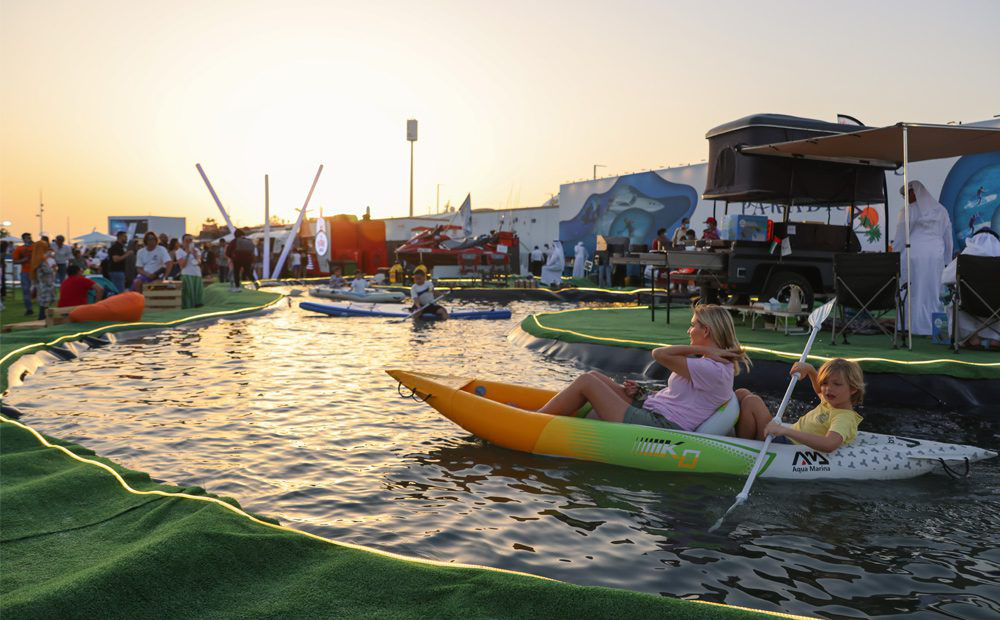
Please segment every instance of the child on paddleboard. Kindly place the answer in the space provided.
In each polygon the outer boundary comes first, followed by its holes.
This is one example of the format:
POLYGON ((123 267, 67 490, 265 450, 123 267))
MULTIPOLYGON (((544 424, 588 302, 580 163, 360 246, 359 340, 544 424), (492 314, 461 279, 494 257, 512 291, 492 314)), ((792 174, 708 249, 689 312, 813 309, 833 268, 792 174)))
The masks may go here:
POLYGON ((445 309, 434 302, 435 298, 433 284, 427 280, 426 272, 422 270, 416 270, 413 275, 414 283, 411 288, 410 294, 413 304, 410 311, 415 311, 419 308, 424 308, 419 314, 434 313, 442 320, 446 320, 449 316, 445 309))
POLYGON ((853 409, 862 402, 865 389, 862 370, 858 364, 841 358, 835 358, 824 363, 818 371, 809 363, 797 362, 790 368, 790 374, 799 373, 802 378, 808 377, 820 401, 819 406, 810 411, 789 427, 773 420, 773 416, 761 398, 745 389, 735 390, 740 402, 740 415, 737 425, 737 437, 762 440, 769 434, 776 436, 772 443, 792 443, 801 444, 822 452, 829 453, 855 439, 862 418, 853 409))

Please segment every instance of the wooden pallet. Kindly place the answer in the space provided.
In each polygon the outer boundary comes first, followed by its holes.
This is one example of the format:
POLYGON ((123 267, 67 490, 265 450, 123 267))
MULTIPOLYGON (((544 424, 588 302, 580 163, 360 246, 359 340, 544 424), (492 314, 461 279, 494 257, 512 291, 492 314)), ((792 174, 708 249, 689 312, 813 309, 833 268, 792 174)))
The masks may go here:
POLYGON ((61 325, 70 322, 69 315, 77 306, 70 306, 68 307, 63 307, 47 308, 46 311, 45 326, 61 325))
POLYGON ((166 310, 181 309, 182 305, 182 286, 180 282, 174 282, 164 282, 148 283, 144 285, 143 290, 146 311, 159 311, 166 310))
POLYGON ((0 332, 9 332, 42 328, 46 326, 45 320, 35 320, 33 321, 26 321, 14 323, 3 324, 0 328, 0 332))

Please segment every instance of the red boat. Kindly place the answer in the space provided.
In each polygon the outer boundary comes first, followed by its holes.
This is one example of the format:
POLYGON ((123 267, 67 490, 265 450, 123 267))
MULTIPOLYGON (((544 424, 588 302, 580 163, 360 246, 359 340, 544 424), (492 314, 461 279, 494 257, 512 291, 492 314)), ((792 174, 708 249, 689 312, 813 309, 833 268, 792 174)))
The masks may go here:
MULTIPOLYGON (((484 270, 510 272, 519 270, 519 240, 514 232, 502 231, 476 237, 452 238, 449 233, 463 230, 460 226, 440 225, 432 228, 421 227, 413 229, 416 234, 396 251, 397 256, 411 265, 423 264, 429 267, 456 266, 457 270, 456 275, 484 270)), ((445 273, 441 269, 435 270, 435 274, 441 276, 453 275, 445 273)))

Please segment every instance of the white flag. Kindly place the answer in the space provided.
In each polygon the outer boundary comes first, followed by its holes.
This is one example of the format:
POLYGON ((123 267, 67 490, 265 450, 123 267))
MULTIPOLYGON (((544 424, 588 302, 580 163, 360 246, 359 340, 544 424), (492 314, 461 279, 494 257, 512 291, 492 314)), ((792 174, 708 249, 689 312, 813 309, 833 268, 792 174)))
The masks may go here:
POLYGON ((471 202, 471 195, 469 193, 459 209, 459 213, 462 219, 463 232, 464 236, 468 237, 472 235, 472 225, 471 202))

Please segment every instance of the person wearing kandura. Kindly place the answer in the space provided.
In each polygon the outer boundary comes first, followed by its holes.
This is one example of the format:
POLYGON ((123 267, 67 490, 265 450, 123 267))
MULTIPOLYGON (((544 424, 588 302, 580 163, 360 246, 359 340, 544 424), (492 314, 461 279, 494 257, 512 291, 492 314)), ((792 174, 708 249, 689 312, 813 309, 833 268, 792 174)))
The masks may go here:
POLYGON ((734 377, 740 372, 741 365, 749 370, 750 362, 736 337, 732 320, 727 310, 717 305, 695 305, 689 330, 690 345, 674 345, 655 349, 652 354, 654 360, 672 372, 666 388, 647 397, 643 403, 634 400, 638 393, 638 385, 628 380, 622 386, 599 372, 592 371, 579 376, 541 408, 540 412, 556 415, 573 415, 588 402, 598 417, 604 421, 637 424, 666 429, 694 431, 732 397, 734 377))

